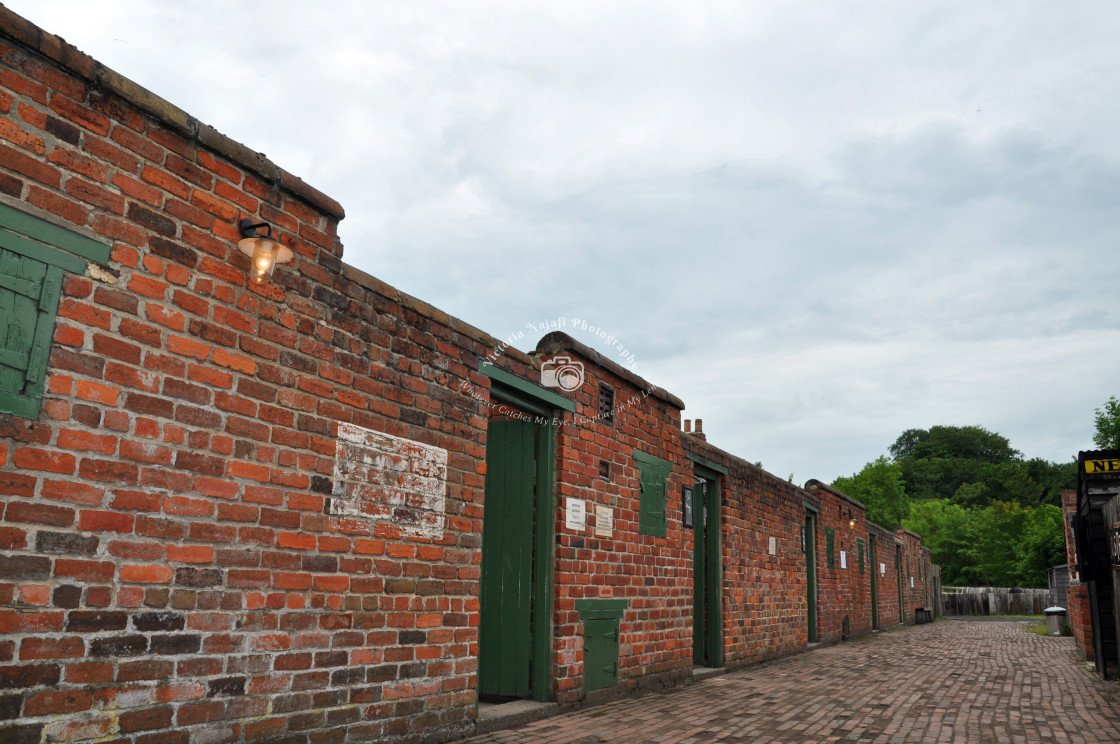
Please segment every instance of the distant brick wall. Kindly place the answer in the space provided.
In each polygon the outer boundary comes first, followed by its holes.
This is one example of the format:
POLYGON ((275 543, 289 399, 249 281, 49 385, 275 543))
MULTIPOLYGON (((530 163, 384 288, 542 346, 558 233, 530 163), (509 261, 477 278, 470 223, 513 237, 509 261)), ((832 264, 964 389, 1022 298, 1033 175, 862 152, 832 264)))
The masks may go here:
POLYGON ((924 554, 919 535, 899 528, 896 532, 896 539, 902 547, 901 563, 903 587, 902 593, 903 621, 907 624, 914 624, 916 616, 916 612, 919 608, 923 609, 932 608, 929 590, 930 568, 928 549, 924 554))
POLYGON ((896 542, 894 533, 874 524, 869 524, 869 533, 875 544, 875 558, 873 569, 876 573, 876 588, 879 625, 880 629, 900 624, 899 583, 896 567, 896 542))
POLYGON ((1089 607, 1088 586, 1080 582, 1077 572, 1077 558, 1071 521, 1071 517, 1077 513, 1077 490, 1067 489, 1062 491, 1062 506, 1065 530, 1067 561, 1070 580, 1067 588, 1068 618, 1077 647, 1085 659, 1094 659, 1094 654, 1091 613, 1089 607))
POLYGON ((807 569, 801 539, 807 513, 804 501, 810 497, 801 489, 694 436, 683 434, 687 452, 728 469, 721 483, 722 514, 721 531, 723 563, 723 662, 726 667, 732 668, 785 655, 802 649, 807 641, 807 569))
POLYGON ((867 525, 864 508, 861 504, 819 481, 808 481, 806 489, 820 499, 817 534, 817 571, 819 591, 818 623, 819 641, 825 643, 837 642, 845 638, 859 637, 871 632, 872 627, 869 565, 867 559, 867 525), (833 533, 832 557, 828 555, 827 529, 833 533))

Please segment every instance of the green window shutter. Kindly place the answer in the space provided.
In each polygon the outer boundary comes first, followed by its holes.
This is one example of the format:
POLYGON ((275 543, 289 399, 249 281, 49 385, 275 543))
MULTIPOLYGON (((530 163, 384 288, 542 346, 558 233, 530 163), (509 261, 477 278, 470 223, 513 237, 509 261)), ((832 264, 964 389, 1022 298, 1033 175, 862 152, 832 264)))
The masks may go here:
POLYGON ((857 537, 858 569, 860 574, 864 574, 865 572, 864 556, 865 544, 863 539, 857 537))
POLYGON ((835 536, 835 528, 825 527, 826 545, 826 564, 829 569, 835 568, 834 546, 835 536))
POLYGON ((0 204, 0 413, 8 413, 27 418, 37 418, 45 381, 64 271, 85 275, 88 260, 103 263, 109 261, 109 246, 8 206, 0 204))
POLYGON ((667 481, 672 468, 669 462, 636 450, 634 454, 639 472, 639 533, 659 537, 666 537, 667 509, 667 481))
POLYGON ((60 268, 0 247, 0 411, 26 418, 37 418, 46 376, 46 369, 59 300, 63 272, 60 268))

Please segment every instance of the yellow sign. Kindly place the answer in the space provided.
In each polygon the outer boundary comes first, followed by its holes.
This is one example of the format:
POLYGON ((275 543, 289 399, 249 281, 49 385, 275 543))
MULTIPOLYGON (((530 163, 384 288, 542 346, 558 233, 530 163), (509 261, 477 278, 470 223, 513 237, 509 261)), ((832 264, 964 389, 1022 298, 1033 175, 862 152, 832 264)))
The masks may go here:
POLYGON ((1085 460, 1085 474, 1110 473, 1120 474, 1120 459, 1108 459, 1104 460, 1085 460))

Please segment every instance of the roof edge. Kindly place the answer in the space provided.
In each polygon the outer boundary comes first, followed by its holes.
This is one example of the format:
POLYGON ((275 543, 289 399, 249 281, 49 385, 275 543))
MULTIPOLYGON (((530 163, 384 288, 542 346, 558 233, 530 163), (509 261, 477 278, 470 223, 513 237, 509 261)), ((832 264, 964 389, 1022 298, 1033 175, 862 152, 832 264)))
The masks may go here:
POLYGON ((274 164, 265 155, 256 152, 200 121, 166 100, 92 58, 61 38, 46 31, 4 6, 0 5, 0 35, 34 51, 88 82, 93 87, 118 97, 157 120, 178 134, 208 150, 213 151, 271 184, 281 187, 298 198, 336 220, 344 219, 345 212, 340 203, 274 164))

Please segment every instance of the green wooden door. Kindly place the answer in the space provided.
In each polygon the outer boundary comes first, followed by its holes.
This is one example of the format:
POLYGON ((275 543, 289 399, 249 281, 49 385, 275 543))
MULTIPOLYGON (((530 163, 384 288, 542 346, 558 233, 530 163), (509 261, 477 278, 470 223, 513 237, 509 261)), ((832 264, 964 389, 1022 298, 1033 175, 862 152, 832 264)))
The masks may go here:
POLYGON ((533 627, 533 569, 537 460, 537 427, 531 421, 498 420, 490 422, 487 449, 480 596, 479 695, 507 697, 526 697, 530 694, 533 627))
POLYGON ((45 378, 46 359, 50 349, 63 272, 60 267, 0 247, 0 408, 28 418, 36 418, 45 378))
POLYGON ((809 514, 806 518, 804 548, 806 557, 807 579, 807 601, 808 643, 818 643, 817 607, 816 555, 815 550, 815 521, 813 515, 809 514))
POLYGON ((872 627, 875 631, 879 629, 878 592, 878 567, 875 537, 872 533, 868 538, 868 559, 870 571, 871 608, 872 620, 872 627))
POLYGON ((717 478, 697 475, 694 480, 694 569, 693 574, 694 596, 694 631, 693 644, 695 665, 714 667, 720 666, 722 606, 720 567, 719 482, 717 478))

